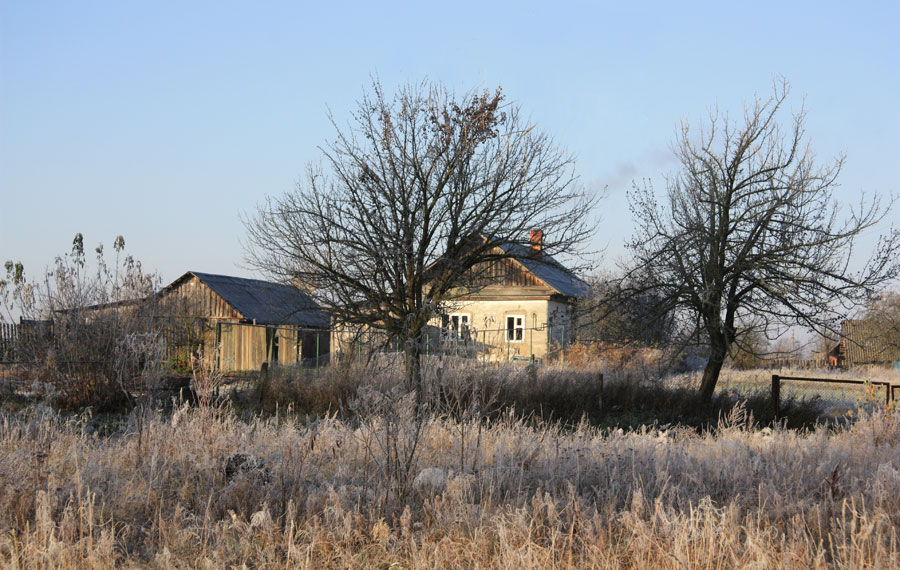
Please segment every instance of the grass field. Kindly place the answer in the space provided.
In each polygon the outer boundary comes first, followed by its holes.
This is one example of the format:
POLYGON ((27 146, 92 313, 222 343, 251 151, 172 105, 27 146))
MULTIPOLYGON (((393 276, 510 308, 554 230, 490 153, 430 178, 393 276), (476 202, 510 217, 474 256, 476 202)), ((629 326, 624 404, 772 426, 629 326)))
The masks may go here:
POLYGON ((167 413, 141 408, 126 416, 107 419, 102 430, 89 414, 63 416, 40 404, 0 414, 0 564, 14 568, 144 567, 391 568, 885 568, 900 566, 900 417, 891 409, 872 409, 847 426, 806 430, 753 426, 739 407, 708 431, 672 426, 628 430, 541 422, 504 411, 489 420, 477 415, 435 413, 417 420, 408 394, 366 388, 358 390, 350 412, 313 419, 289 413, 241 417, 227 406, 180 407, 167 413))

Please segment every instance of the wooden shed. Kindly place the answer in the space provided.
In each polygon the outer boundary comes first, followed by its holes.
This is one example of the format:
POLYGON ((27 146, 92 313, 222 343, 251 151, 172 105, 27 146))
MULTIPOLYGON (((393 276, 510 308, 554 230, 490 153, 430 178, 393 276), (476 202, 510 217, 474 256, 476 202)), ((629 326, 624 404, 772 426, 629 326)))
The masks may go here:
POLYGON ((260 280, 189 271, 162 290, 156 297, 156 315, 170 323, 166 328, 171 339, 177 341, 176 337, 185 335, 185 329, 200 330, 201 343, 211 355, 210 347, 217 347, 216 356, 218 369, 225 371, 258 370, 264 362, 285 365, 314 360, 329 353, 329 318, 310 297, 294 286, 260 280))
POLYGON ((842 322, 841 341, 829 351, 829 357, 833 364, 843 367, 872 364, 889 364, 900 360, 900 339, 891 338, 889 332, 881 329, 877 323, 865 320, 846 320, 842 322))

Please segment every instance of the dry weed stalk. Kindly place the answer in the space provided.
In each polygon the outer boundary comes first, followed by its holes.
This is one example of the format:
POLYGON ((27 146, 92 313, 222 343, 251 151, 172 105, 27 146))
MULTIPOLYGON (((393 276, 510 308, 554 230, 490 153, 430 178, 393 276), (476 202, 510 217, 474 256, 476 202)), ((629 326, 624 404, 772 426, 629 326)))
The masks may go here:
POLYGON ((205 410, 217 403, 219 396, 219 389, 223 382, 223 376, 217 365, 220 349, 216 347, 212 354, 208 355, 204 352, 203 347, 199 347, 197 351, 191 354, 190 360, 192 375, 192 387, 196 395, 198 405, 205 410))

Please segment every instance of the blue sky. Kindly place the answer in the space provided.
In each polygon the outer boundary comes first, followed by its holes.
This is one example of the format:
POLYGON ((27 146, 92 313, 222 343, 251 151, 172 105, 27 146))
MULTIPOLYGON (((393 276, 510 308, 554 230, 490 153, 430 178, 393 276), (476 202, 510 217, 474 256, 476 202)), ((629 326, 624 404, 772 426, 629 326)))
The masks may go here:
MULTIPOLYGON (((611 266, 632 228, 625 195, 633 180, 649 179, 662 190, 665 174, 678 168, 668 149, 682 117, 696 123, 714 105, 735 115, 754 94, 769 95, 774 74, 782 74, 794 85, 790 103, 797 108, 805 96, 811 145, 822 161, 847 153, 839 197, 852 203, 861 192, 898 193, 900 70, 900 2, 454 2, 53 2, 0 0, 0 260, 22 260, 33 279, 82 232, 87 245, 111 244, 116 235, 124 234, 128 251, 169 282, 188 269, 244 276, 241 216, 266 197, 291 190, 332 132, 328 111, 343 123, 375 75, 387 89, 428 77, 460 92, 500 85, 534 122, 575 155, 582 184, 609 188, 595 247, 607 247, 606 264, 611 266)), ((898 209, 886 221, 900 220, 898 209)))

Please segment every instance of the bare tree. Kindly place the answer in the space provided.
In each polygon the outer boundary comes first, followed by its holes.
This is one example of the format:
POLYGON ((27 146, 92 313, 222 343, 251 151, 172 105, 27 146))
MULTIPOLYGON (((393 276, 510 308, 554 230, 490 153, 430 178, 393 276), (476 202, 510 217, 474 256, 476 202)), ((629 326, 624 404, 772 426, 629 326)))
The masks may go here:
POLYGON ((292 192, 267 200, 248 221, 248 263, 281 281, 298 283, 343 326, 360 326, 384 332, 403 343, 409 380, 415 387, 421 383, 420 355, 424 352, 423 334, 430 319, 447 303, 485 284, 483 268, 498 259, 531 255, 544 260, 546 255, 576 253, 595 229, 587 220, 594 202, 574 181, 573 161, 547 136, 523 119, 517 106, 505 103, 501 90, 468 93, 458 98, 439 85, 428 83, 403 88, 390 98, 378 83, 363 97, 349 127, 343 128, 332 118, 337 137, 322 149, 323 165, 310 165, 305 182, 292 192), (540 256, 528 247, 529 229, 543 229, 543 249, 540 256))
POLYGON ((579 300, 578 309, 578 337, 619 344, 660 345, 667 344, 672 335, 676 316, 670 312, 661 312, 656 310, 661 304, 662 299, 658 298, 651 292, 637 293, 632 280, 611 274, 593 276, 587 279, 591 291, 589 297, 579 300))
POLYGON ((696 138, 685 121, 674 146, 682 170, 667 181, 667 194, 662 204, 658 203, 651 185, 636 186, 628 198, 638 227, 628 246, 632 253, 631 275, 637 276, 637 292, 652 292, 663 300, 661 308, 679 311, 682 331, 707 344, 711 353, 699 387, 704 398, 711 399, 726 355, 740 337, 740 323, 752 323, 771 338, 786 326, 801 325, 817 330, 838 331, 840 318, 897 273, 900 236, 895 229, 880 238, 868 261, 857 271, 850 267, 860 261, 854 246, 859 235, 882 220, 891 206, 883 207, 877 196, 868 202, 863 196, 844 218, 833 195, 844 157, 823 166, 817 164, 804 134, 804 109, 794 114, 787 129, 778 122, 790 90, 787 81, 776 82, 772 97, 755 101, 745 109, 743 122, 737 125, 713 112, 696 138))

